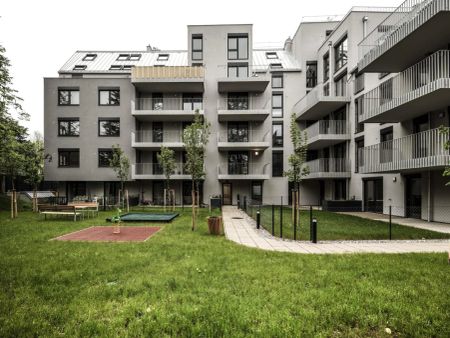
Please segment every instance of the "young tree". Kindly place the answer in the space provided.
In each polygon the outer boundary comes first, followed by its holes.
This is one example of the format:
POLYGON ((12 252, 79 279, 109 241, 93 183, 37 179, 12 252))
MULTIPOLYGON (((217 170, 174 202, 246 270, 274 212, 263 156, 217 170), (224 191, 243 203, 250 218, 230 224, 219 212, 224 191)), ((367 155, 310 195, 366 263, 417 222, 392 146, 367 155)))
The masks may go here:
POLYGON ((288 178, 288 180, 294 184, 294 188, 292 192, 292 206, 294 229, 294 234, 296 234, 297 220, 299 217, 300 191, 300 184, 303 178, 309 174, 309 168, 305 165, 307 153, 307 137, 306 130, 302 133, 296 120, 296 115, 294 112, 291 116, 290 129, 290 136, 294 152, 288 157, 289 169, 284 173, 288 178))
POLYGON ((197 214, 195 210, 196 207, 199 203, 199 189, 200 181, 205 177, 204 166, 206 147, 209 140, 210 130, 210 124, 200 116, 198 110, 196 110, 193 123, 185 128, 183 134, 183 142, 185 143, 186 157, 186 162, 185 167, 187 172, 191 175, 192 181, 192 230, 195 230, 197 218, 197 214))
MULTIPOLYGON (((163 146, 161 147, 160 153, 157 154, 157 160, 162 170, 165 177, 165 190, 167 194, 167 199, 169 200, 169 204, 174 204, 175 196, 171 195, 170 183, 170 179, 171 175, 175 172, 176 163, 175 162, 175 154, 173 150, 163 146)), ((166 205, 166 195, 164 203, 166 205)))
POLYGON ((25 161, 23 167, 23 173, 26 183, 32 185, 33 189, 33 199, 32 207, 34 212, 38 212, 37 201, 37 193, 38 185, 43 181, 44 177, 44 145, 42 136, 40 133, 36 132, 33 140, 29 141, 24 144, 24 151, 25 161))
MULTIPOLYGON (((120 147, 119 145, 113 145, 112 149, 113 153, 112 157, 110 161, 110 165, 113 169, 117 177, 120 181, 121 188, 119 194, 119 202, 124 206, 125 198, 124 200, 125 193, 124 189, 125 183, 129 177, 129 173, 130 163, 128 158, 120 147)), ((127 211, 129 211, 129 204, 127 199, 127 211)))
MULTIPOLYGON (((449 149, 450 151, 450 128, 448 127, 441 126, 440 129, 440 133, 446 137, 447 137, 446 141, 444 143, 444 149, 448 151, 449 149)), ((449 164, 444 170, 442 175, 445 177, 446 177, 450 176, 450 162, 449 164)), ((450 185, 450 181, 446 183, 446 185, 450 185)))

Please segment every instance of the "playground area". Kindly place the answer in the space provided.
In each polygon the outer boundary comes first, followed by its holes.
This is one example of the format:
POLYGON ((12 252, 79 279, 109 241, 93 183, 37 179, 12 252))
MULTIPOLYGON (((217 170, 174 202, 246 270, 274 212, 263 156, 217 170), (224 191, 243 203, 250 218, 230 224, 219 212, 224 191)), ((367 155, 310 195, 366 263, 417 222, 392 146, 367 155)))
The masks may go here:
POLYGON ((115 242, 144 242, 161 229, 161 227, 149 226, 129 226, 121 227, 120 233, 114 233, 115 226, 94 226, 77 231, 69 233, 55 238, 54 240, 63 241, 72 241, 115 242))

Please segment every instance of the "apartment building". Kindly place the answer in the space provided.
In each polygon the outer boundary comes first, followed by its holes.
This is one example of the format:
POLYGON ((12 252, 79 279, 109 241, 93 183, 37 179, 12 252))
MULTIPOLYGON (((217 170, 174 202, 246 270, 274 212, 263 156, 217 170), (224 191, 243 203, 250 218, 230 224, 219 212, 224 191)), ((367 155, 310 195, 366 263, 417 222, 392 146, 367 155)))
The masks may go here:
POLYGON ((450 85, 448 48, 450 40, 449 1, 406 1, 399 8, 352 8, 344 17, 304 18, 293 36, 286 40, 282 48, 254 48, 252 25, 193 25, 187 27, 188 51, 159 50, 149 47, 144 51, 78 51, 60 68, 58 78, 45 78, 45 146, 52 159, 45 165, 45 180, 54 182, 60 193, 70 199, 79 196, 115 196, 119 185, 108 163, 112 145, 119 144, 129 157, 132 165, 128 190, 137 200, 160 203, 163 197, 163 175, 157 163, 157 153, 162 144, 175 150, 178 164, 172 179, 178 203, 190 204, 191 184, 183 165, 185 159, 182 137, 183 128, 191 122, 197 109, 211 124, 211 136, 207 147, 202 199, 207 204, 211 195, 221 195, 224 204, 236 204, 239 196, 270 203, 289 200, 289 183, 282 173, 287 167, 287 158, 292 151, 289 135, 290 115, 295 112, 300 126, 308 134, 308 165, 311 171, 302 184, 301 203, 317 205, 336 200, 360 204, 362 210, 386 212, 390 205, 398 215, 445 222, 443 206, 450 206, 450 191, 441 175, 443 167, 450 162, 450 155, 443 148, 444 137, 435 129, 441 125, 449 126, 450 85))

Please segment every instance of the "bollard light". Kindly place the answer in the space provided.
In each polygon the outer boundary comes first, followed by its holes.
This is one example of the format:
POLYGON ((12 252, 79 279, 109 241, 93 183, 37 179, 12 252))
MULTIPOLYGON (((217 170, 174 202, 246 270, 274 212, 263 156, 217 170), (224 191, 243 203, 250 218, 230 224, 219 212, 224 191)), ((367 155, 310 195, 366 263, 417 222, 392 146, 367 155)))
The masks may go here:
POLYGON ((256 223, 257 223, 256 225, 257 229, 260 229, 260 211, 257 211, 256 214, 256 223))
POLYGON ((311 242, 313 243, 317 243, 317 220, 316 218, 312 218, 311 227, 311 242))

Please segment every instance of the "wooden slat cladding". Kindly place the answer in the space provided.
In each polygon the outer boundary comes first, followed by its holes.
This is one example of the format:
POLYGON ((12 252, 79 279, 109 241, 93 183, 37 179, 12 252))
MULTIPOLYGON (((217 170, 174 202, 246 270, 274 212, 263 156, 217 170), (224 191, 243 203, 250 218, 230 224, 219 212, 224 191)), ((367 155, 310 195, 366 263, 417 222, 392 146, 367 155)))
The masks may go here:
POLYGON ((166 66, 162 67, 154 66, 140 66, 132 68, 132 78, 135 79, 204 79, 204 68, 198 66, 194 67, 186 66, 166 66))

